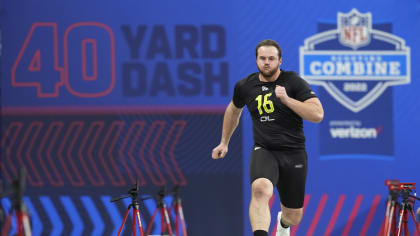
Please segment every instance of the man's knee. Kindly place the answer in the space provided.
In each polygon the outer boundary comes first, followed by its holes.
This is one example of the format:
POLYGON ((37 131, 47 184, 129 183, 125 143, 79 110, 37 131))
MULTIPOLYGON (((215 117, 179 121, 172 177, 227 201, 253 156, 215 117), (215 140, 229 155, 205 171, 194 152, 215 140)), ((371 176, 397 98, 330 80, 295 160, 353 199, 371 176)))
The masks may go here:
POLYGON ((283 207, 282 210, 282 216, 283 222, 288 224, 292 226, 295 225, 299 224, 303 216, 303 210, 302 208, 298 209, 292 209, 283 207))
POLYGON ((265 178, 259 178, 252 182, 252 197, 256 199, 270 199, 273 193, 273 186, 270 180, 269 180, 265 178))

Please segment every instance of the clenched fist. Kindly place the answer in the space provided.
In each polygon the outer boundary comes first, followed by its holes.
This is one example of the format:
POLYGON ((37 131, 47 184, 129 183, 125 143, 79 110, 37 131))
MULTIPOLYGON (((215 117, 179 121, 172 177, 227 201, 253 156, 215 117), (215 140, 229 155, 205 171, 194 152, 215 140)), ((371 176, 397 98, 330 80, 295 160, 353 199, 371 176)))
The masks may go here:
POLYGON ((224 158, 227 152, 228 152, 228 148, 227 145, 226 145, 222 143, 221 142, 218 146, 213 149, 212 154, 212 158, 215 159, 224 158))
POLYGON ((289 97, 287 94, 286 89, 284 87, 277 85, 276 84, 275 93, 276 97, 278 97, 281 101, 282 103, 286 105, 288 101, 289 97))

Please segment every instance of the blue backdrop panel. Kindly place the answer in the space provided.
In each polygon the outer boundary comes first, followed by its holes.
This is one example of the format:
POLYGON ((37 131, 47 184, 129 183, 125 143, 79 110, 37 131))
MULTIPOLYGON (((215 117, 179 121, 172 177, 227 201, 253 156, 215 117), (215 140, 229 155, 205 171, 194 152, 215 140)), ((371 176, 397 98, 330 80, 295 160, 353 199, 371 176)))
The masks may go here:
POLYGON ((234 3, 215 2, 204 4, 187 1, 158 3, 130 1, 122 4, 113 2, 92 2, 88 4, 83 1, 61 3, 51 2, 39 3, 31 2, 23 8, 18 2, 6 3, 3 14, 2 29, 6 47, 3 50, 3 56, 14 58, 4 62, 6 80, 2 81, 5 89, 6 104, 15 106, 84 105, 190 104, 225 104, 228 97, 232 70, 229 57, 233 55, 235 39, 235 24, 229 25, 232 20, 230 15, 234 3), (23 97, 12 91, 16 89, 27 95, 23 97), (15 15, 26 16, 23 20, 15 15), (218 11, 217 15, 210 13, 218 11), (223 8, 218 7, 223 4, 223 8))
MULTIPOLYGON (((108 1, 44 1, 40 2, 6 1, 0 3, 1 50, 0 67, 3 121, 2 126, 2 179, 8 181, 16 176, 17 170, 22 165, 39 170, 39 176, 34 172, 29 175, 28 205, 35 213, 33 219, 42 223, 36 232, 56 232, 61 231, 107 233, 114 232, 123 208, 103 204, 110 195, 107 188, 95 186, 102 183, 110 185, 109 191, 120 192, 133 181, 127 173, 142 172, 147 188, 157 187, 163 183, 188 183, 184 190, 191 206, 185 216, 192 215, 197 224, 188 222, 189 228, 200 235, 214 235, 217 228, 226 227, 226 235, 251 235, 247 211, 250 198, 248 170, 250 149, 252 145, 251 118, 244 112, 240 127, 230 146, 229 159, 210 161, 210 152, 220 139, 223 108, 230 100, 235 82, 256 70, 254 48, 261 39, 271 38, 277 40, 283 49, 283 70, 295 70, 310 83, 324 105, 326 119, 318 125, 305 122, 309 165, 304 217, 299 226, 292 229, 292 235, 378 235, 384 215, 384 202, 387 194, 384 179, 397 179, 407 182, 420 182, 417 135, 420 130, 420 109, 416 102, 420 100, 419 66, 420 4, 419 0, 395 1, 295 1, 281 2, 273 0, 261 1, 131 1, 122 2, 108 1), (118 148, 129 147, 124 153, 126 159, 116 165, 104 165, 103 161, 118 153, 118 148), (50 195, 50 189, 59 189, 60 184, 74 186, 81 193, 50 195), (87 154, 86 165, 104 167, 87 173, 79 158, 87 154), (165 167, 173 154, 181 171, 165 167), (42 171, 52 164, 41 160, 57 162, 61 169, 42 171), (152 154, 157 163, 142 162, 142 157, 152 154), (206 215, 211 223, 201 224, 197 215, 206 215), (82 183, 93 185, 96 195, 84 188, 82 183), (66 140, 65 144, 53 143, 56 135, 66 140), (54 226, 49 220, 57 215, 62 220, 54 226), (94 222, 95 211, 105 219, 101 222, 94 222), (139 165, 130 166, 132 152, 139 165), (92 206, 91 213, 79 211, 86 206, 92 206), (136 138, 139 131, 138 146, 129 146, 136 138), (46 189, 39 185, 42 181, 52 184, 46 189), (200 207, 209 203, 208 213, 200 207), (228 185, 236 192, 231 196, 228 185), (224 215, 226 222, 218 222, 224 215), (101 182, 100 175, 108 176, 101 182), (214 201, 215 196, 225 200, 214 201)), ((277 193, 270 204, 273 215, 280 209, 277 193)), ((7 209, 8 203, 5 199, 1 205, 7 209)), ((276 223, 273 216, 270 233, 276 223)))
MULTIPOLYGON (((116 203, 108 202, 112 197, 126 194, 134 185, 137 179, 140 186, 140 198, 156 194, 164 185, 169 193, 175 185, 181 186, 180 194, 183 202, 184 212, 189 234, 200 235, 203 231, 215 235, 220 229, 233 235, 242 235, 242 227, 231 227, 231 225, 241 226, 242 222, 241 217, 232 217, 224 212, 228 210, 242 216, 242 188, 240 184, 242 178, 241 161, 241 128, 233 138, 231 150, 234 155, 229 155, 221 168, 219 162, 207 158, 209 151, 208 143, 219 138, 221 126, 221 114, 183 114, 179 115, 163 114, 123 114, 115 113, 86 115, 74 113, 61 114, 57 113, 53 115, 38 114, 16 115, 7 115, 3 118, 2 149, 2 180, 10 181, 21 167, 27 168, 27 191, 30 211, 34 211, 35 221, 43 223, 41 225, 35 224, 35 231, 44 234, 75 232, 96 235, 103 233, 109 236, 122 222, 122 217, 125 212, 127 200, 116 203), (218 215, 217 229, 211 224, 206 224, 208 216, 218 215)), ((156 207, 154 200, 147 200, 141 204, 145 225, 149 225, 150 217, 156 207)), ((160 218, 152 231, 159 233, 160 218)), ((172 194, 166 199, 170 207, 172 194)))

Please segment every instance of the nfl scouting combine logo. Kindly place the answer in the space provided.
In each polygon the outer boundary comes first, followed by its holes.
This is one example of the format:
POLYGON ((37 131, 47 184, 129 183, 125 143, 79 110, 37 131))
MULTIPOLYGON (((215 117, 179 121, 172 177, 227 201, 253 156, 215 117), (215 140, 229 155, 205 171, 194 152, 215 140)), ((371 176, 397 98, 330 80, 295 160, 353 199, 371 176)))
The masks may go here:
POLYGON ((371 104, 390 86, 410 83, 410 48, 406 46, 403 39, 387 32, 372 28, 372 15, 368 12, 363 14, 354 9, 347 13, 338 12, 337 23, 337 28, 318 33, 306 39, 300 50, 300 75, 311 84, 323 86, 330 95, 342 105, 353 112, 359 112, 371 104))
POLYGON ((394 150, 392 103, 393 99, 393 91, 387 87, 410 83, 410 49, 402 38, 392 34, 392 23, 374 23, 371 12, 361 13, 355 8, 346 13, 338 12, 337 17, 337 23, 318 23, 318 33, 304 40, 304 45, 300 47, 300 74, 309 84, 322 86, 325 90, 320 89, 318 93, 328 110, 328 114, 320 126, 320 145, 321 159, 325 160, 346 158, 361 159, 393 160, 394 150))

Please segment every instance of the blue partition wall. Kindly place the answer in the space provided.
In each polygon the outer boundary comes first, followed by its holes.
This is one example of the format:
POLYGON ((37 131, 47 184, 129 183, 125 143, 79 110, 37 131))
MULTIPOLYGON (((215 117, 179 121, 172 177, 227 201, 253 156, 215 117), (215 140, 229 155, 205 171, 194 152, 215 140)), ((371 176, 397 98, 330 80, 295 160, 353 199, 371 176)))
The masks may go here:
MULTIPOLYGON (((260 40, 270 38, 278 41, 283 50, 282 69, 296 71, 310 84, 324 105, 325 117, 321 124, 304 123, 309 163, 304 216, 300 224, 292 228, 292 235, 380 235, 388 191, 383 181, 396 178, 403 182, 420 182, 419 141, 416 134, 420 132, 419 75, 420 1, 296 1, 165 1, 16 1, 0 1, 1 152, 0 165, 0 180, 5 186, 17 177, 20 169, 26 167, 27 174, 24 200, 31 214, 34 235, 116 235, 130 200, 110 204, 111 197, 123 194, 138 180, 141 196, 154 195, 164 186, 169 190, 179 184, 189 236, 252 235, 248 217, 250 190, 248 171, 250 149, 252 145, 251 118, 246 110, 231 141, 227 158, 215 161, 211 159, 211 151, 220 141, 224 109, 230 100, 236 81, 255 71, 255 47, 260 40)), ((142 203, 140 208, 146 228, 157 205, 150 198, 142 203)), ((0 209, 7 212, 12 203, 9 196, 0 199, 0 209)), ((273 216, 280 208, 277 192, 270 203, 273 216)), ((151 234, 160 234, 160 219, 151 226, 151 234)), ((275 216, 268 233, 274 236, 275 216)), ((169 206, 174 197, 169 194, 164 200, 169 206)), ((16 223, 12 221, 10 235, 16 232, 16 223)))

